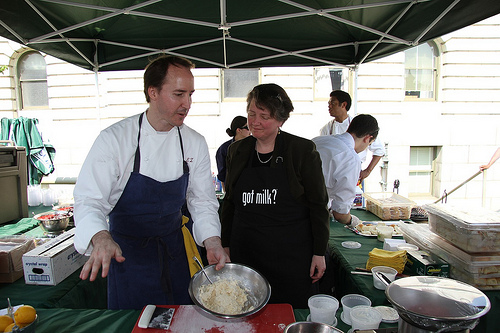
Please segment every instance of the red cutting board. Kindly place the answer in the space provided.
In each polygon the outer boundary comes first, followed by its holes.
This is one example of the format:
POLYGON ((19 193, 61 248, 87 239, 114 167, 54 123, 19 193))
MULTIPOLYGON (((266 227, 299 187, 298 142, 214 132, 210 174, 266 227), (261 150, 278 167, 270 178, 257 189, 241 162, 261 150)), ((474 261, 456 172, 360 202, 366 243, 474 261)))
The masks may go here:
POLYGON ((140 315, 131 333, 164 333, 168 332, 183 333, 199 332, 212 333, 231 333, 235 332, 256 333, 282 333, 288 324, 295 322, 295 318, 291 304, 267 304, 264 308, 255 314, 246 318, 230 319, 219 318, 202 311, 199 307, 192 305, 174 305, 170 306, 162 305, 156 307, 175 308, 175 310, 169 330, 156 329, 150 328, 144 329, 137 327, 140 315))

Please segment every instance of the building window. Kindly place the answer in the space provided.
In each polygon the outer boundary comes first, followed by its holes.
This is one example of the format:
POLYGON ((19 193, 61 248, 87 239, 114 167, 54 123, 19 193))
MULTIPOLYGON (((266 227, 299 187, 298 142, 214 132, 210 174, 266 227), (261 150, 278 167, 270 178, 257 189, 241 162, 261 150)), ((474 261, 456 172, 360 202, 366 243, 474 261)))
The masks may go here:
POLYGON ((426 43, 405 51, 405 98, 410 99, 434 99, 435 97, 436 79, 437 75, 436 64, 437 61, 436 56, 436 47, 430 44, 426 43))
POLYGON ((27 52, 20 57, 17 64, 17 74, 19 94, 21 103, 20 107, 21 109, 42 107, 48 107, 48 92, 46 66, 45 60, 43 56, 37 52, 27 52))
POLYGON ((433 195, 434 185, 436 183, 435 174, 435 168, 440 149, 437 147, 428 146, 430 147, 410 147, 409 188, 409 193, 413 195, 433 195))
POLYGON ((314 69, 314 99, 329 99, 331 91, 336 90, 342 90, 347 91, 348 87, 347 83, 348 73, 346 69, 340 68, 321 67, 314 69))
POLYGON ((239 99, 246 98, 248 93, 257 85, 259 84, 259 69, 224 69, 222 73, 223 87, 223 99, 239 99))

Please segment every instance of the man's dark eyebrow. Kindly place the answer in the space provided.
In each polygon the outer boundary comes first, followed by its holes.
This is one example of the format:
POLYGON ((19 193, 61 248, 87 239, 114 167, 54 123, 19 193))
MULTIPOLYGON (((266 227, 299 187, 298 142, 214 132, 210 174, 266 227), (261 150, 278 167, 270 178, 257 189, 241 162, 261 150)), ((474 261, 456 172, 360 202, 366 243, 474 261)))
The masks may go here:
MULTIPOLYGON (((174 92, 178 92, 185 93, 189 91, 182 89, 181 89, 175 89, 174 92)), ((190 93, 194 93, 195 91, 196 90, 192 90, 191 92, 190 90, 190 93)))

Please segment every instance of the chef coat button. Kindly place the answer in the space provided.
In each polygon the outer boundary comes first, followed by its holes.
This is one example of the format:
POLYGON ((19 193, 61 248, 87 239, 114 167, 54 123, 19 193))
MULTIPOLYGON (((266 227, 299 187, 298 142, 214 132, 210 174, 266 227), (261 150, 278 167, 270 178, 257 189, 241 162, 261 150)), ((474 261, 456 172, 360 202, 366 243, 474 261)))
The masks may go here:
POLYGON ((148 156, 147 158, 146 156, 145 161, 148 162, 149 160, 148 156))

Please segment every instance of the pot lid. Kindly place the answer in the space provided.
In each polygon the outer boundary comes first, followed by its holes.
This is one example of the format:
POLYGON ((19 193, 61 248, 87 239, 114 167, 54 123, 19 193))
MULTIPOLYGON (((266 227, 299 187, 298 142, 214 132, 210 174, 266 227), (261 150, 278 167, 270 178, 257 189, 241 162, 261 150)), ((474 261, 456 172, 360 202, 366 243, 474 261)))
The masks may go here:
POLYGON ((484 315, 490 310, 491 304, 487 296, 482 292, 476 288, 462 282, 447 278, 428 276, 411 276, 413 277, 401 278, 391 283, 386 289, 386 295, 388 299, 402 316, 408 315, 412 317, 427 318, 427 319, 447 321, 464 321, 476 319, 484 315))

